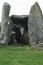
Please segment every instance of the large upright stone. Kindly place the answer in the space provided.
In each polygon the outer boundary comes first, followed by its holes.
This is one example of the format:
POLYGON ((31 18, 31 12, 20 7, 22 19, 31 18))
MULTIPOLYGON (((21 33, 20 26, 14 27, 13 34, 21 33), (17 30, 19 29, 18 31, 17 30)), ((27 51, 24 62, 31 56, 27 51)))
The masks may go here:
POLYGON ((34 45, 38 44, 41 40, 42 36, 41 37, 42 25, 41 21, 42 15, 42 13, 40 8, 37 2, 31 7, 29 18, 28 25, 28 31, 29 41, 30 45, 34 46, 34 45))
POLYGON ((3 42, 7 43, 8 41, 8 24, 9 18, 10 6, 8 3, 4 3, 2 11, 2 19, 1 23, 2 21, 1 28, 1 29, 2 40, 4 40, 1 42, 5 43, 3 42))

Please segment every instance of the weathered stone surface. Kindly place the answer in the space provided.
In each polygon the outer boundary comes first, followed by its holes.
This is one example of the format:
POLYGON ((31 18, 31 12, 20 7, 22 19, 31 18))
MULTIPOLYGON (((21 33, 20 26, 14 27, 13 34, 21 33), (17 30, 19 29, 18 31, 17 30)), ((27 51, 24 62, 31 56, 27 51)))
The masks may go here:
POLYGON ((29 41, 30 45, 34 46, 34 45, 38 44, 41 40, 42 36, 41 37, 42 29, 42 25, 41 20, 42 22, 41 18, 42 20, 42 13, 40 8, 37 2, 31 7, 29 18, 28 25, 28 31, 29 41))
POLYGON ((37 45, 35 47, 40 50, 43 50, 43 42, 41 43, 40 43, 37 45))
MULTIPOLYGON (((27 41, 27 34, 24 35, 24 37, 22 37, 24 33, 24 31, 27 31, 27 28, 28 26, 27 26, 27 22, 28 22, 28 16, 27 15, 12 15, 10 18, 12 20, 12 23, 11 24, 12 24, 11 28, 10 29, 12 29, 11 31, 13 30, 14 31, 16 32, 16 40, 17 40, 18 44, 26 44, 27 41), (23 41, 25 41, 23 42, 23 41), (13 29, 14 28, 14 29, 13 29), (25 43, 24 43, 25 42, 25 43)), ((11 33, 11 32, 10 32, 11 33)))
POLYGON ((10 12, 10 5, 8 3, 4 3, 4 5, 3 5, 3 10, 2 10, 2 22, 0 23, 0 27, 2 27, 0 28, 1 31, 0 31, 0 43, 4 43, 4 44, 6 43, 7 44, 8 42, 10 42, 11 39, 12 43, 10 43, 14 45, 14 44, 17 44, 17 43, 22 43, 21 41, 23 41, 24 44, 28 44, 29 41, 30 45, 35 46, 36 45, 37 47, 39 47, 39 48, 43 48, 43 44, 42 43, 43 43, 43 16, 40 8, 37 2, 31 7, 30 14, 29 14, 29 20, 28 20, 28 16, 20 15, 21 16, 13 15, 11 17, 9 17, 9 12, 10 12), (27 31, 29 32, 27 33, 27 31), (27 25, 29 25, 27 26, 27 25), (14 32, 16 32, 14 33, 14 32), (15 33, 17 33, 15 34, 15 33), (11 36, 13 36, 11 37, 11 36), (8 23, 9 22, 9 23, 8 23), (27 22, 28 22, 28 23, 27 22), (24 32, 25 32, 25 33, 24 32), (29 37, 29 38, 28 38, 29 37), (39 43, 39 44, 38 43, 39 43), (38 44, 38 45, 37 44, 38 44))
POLYGON ((1 30, 2 40, 5 41, 3 42, 7 44, 8 42, 8 24, 9 18, 10 6, 8 3, 4 3, 2 11, 2 17, 1 26, 1 30))
POLYGON ((12 45, 17 45, 17 41, 18 40, 14 39, 13 38, 12 45))
POLYGON ((28 33, 26 31, 23 36, 23 42, 22 43, 26 45, 30 43, 29 42, 28 33))

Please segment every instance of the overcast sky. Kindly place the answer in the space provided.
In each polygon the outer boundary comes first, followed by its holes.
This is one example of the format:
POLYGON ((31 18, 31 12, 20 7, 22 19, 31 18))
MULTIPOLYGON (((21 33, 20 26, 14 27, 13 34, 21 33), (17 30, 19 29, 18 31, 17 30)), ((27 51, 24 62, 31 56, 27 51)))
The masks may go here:
POLYGON ((29 14, 31 6, 37 1, 39 4, 43 14, 43 0, 0 0, 0 20, 1 22, 2 11, 3 3, 5 2, 9 3, 11 7, 10 14, 11 15, 15 14, 18 15, 25 15, 29 14))

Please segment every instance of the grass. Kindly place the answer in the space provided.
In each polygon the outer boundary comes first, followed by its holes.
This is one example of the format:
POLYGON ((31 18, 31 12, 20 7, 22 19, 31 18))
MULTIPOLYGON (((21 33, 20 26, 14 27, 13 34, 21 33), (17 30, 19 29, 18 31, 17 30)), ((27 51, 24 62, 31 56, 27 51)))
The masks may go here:
POLYGON ((35 49, 31 47, 27 46, 0 46, 0 65, 43 65, 43 51, 35 49))

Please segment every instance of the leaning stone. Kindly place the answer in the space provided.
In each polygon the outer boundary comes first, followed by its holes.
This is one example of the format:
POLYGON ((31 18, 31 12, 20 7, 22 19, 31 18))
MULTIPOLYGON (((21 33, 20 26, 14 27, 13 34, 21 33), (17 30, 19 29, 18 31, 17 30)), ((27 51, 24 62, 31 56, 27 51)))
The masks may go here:
POLYGON ((29 42, 31 46, 36 46, 34 45, 38 44, 42 37, 41 37, 42 25, 41 21, 42 13, 42 12, 37 2, 31 7, 31 8, 29 16, 28 26, 28 30, 29 42))

